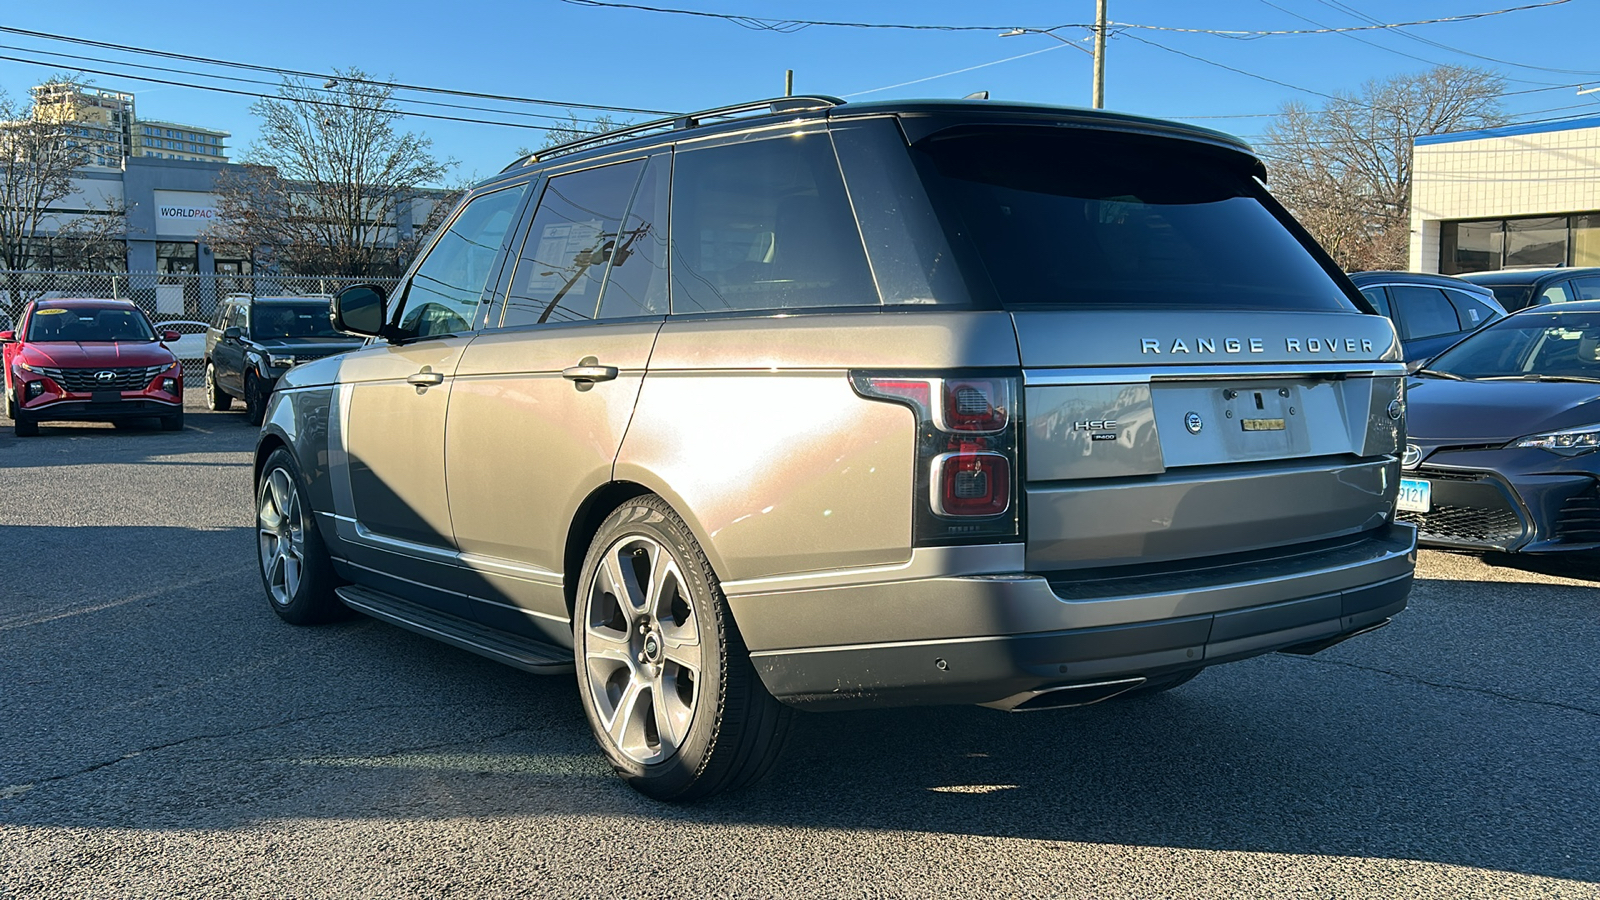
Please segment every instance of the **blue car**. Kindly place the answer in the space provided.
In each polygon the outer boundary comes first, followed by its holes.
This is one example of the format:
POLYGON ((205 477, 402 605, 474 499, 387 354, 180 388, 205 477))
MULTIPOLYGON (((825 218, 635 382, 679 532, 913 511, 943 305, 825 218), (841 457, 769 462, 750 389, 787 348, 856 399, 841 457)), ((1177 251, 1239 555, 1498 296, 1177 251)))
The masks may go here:
POLYGON ((1408 381, 1408 444, 1403 462, 1399 517, 1418 526, 1420 543, 1441 547, 1526 553, 1582 553, 1600 549, 1600 372, 1600 301, 1584 301, 1533 307, 1508 316, 1467 337, 1431 361, 1408 381))
POLYGON ((1379 312, 1393 321, 1407 361, 1427 360, 1479 328, 1507 314, 1490 289, 1454 277, 1434 274, 1391 271, 1353 272, 1349 277, 1379 312))

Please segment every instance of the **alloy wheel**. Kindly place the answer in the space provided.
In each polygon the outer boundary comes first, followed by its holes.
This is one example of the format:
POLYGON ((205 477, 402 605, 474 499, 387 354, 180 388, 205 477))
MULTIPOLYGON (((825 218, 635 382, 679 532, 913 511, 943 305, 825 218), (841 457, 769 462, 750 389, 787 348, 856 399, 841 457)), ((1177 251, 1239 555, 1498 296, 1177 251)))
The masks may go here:
POLYGON ((260 560, 265 581, 273 602, 280 605, 288 605, 298 594, 304 570, 306 534, 299 497, 288 472, 282 468, 273 468, 263 481, 258 502, 258 524, 260 560))
POLYGON ((683 744, 691 728, 703 667, 701 642, 693 602, 677 559, 663 544, 637 533, 616 540, 603 552, 591 580, 584 626, 584 672, 580 673, 606 735, 623 755, 639 764, 655 764, 670 758, 683 744))

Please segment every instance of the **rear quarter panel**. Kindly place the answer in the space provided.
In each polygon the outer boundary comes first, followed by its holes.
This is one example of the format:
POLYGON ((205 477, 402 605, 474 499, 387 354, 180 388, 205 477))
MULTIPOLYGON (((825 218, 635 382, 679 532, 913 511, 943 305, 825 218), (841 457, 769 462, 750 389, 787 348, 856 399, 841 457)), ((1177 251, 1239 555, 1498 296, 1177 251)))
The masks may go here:
POLYGON ((618 480, 638 482, 666 498, 690 523, 723 581, 902 562, 911 556, 916 425, 909 407, 860 398, 848 382, 850 370, 911 371, 963 367, 1016 367, 1017 351, 1010 320, 1004 313, 917 311, 669 320, 660 333, 614 473, 618 480))

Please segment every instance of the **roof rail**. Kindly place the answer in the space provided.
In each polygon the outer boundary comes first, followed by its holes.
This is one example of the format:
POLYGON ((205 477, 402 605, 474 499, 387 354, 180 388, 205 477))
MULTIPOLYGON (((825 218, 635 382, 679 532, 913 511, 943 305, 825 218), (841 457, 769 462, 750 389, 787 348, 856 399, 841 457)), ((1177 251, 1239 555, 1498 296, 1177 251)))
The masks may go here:
POLYGON ((728 118, 741 114, 760 111, 769 114, 778 114, 828 108, 846 103, 843 99, 826 95, 799 95, 760 100, 667 117, 590 135, 544 149, 514 161, 501 171, 508 171, 519 166, 543 161, 552 157, 570 153, 593 144, 603 143, 623 137, 659 130, 681 130, 698 127, 706 120, 728 118))

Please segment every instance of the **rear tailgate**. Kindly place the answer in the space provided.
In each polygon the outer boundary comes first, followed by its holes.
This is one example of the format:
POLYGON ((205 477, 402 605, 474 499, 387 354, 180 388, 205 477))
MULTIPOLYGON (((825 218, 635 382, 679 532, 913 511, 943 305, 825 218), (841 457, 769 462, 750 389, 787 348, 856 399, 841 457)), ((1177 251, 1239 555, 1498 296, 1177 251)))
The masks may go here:
POLYGON ((1024 483, 1029 569, 1055 570, 1206 557, 1336 538, 1380 526, 1391 513, 1396 492, 1403 368, 1389 320, 1352 311, 1139 310, 1042 310, 1013 313, 1024 372, 1024 483))

